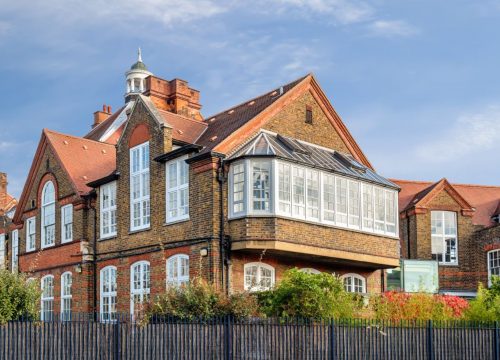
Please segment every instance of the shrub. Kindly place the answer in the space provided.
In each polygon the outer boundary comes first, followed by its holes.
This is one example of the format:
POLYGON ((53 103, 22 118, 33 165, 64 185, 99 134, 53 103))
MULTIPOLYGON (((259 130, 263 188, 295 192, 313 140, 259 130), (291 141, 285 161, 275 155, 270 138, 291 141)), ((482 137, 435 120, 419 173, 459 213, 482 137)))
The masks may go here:
POLYGON ((201 280, 194 280, 187 285, 179 287, 169 287, 165 293, 157 297, 156 301, 150 304, 146 308, 146 312, 149 317, 157 315, 166 316, 171 316, 183 319, 206 318, 229 315, 235 318, 244 318, 257 315, 257 302, 253 295, 246 293, 238 293, 227 295, 223 292, 215 288, 216 287, 201 280))
POLYGON ((302 272, 295 268, 285 272, 283 278, 277 286, 272 290, 258 294, 259 302, 262 310, 267 316, 286 317, 299 317, 317 319, 340 318, 345 318, 352 317, 357 309, 361 306, 361 302, 352 294, 345 292, 342 281, 337 277, 327 273, 314 274, 302 272))
POLYGON ((482 284, 479 284, 478 293, 477 297, 470 302, 470 306, 466 313, 467 320, 482 321, 496 321, 500 319, 500 277, 494 276, 492 279, 492 286, 488 289, 484 288, 482 284))
POLYGON ((38 311, 39 300, 41 294, 38 285, 35 281, 28 281, 25 275, 21 274, 14 274, 6 270, 0 270, 0 324, 23 317, 32 318, 36 318, 38 311))
POLYGON ((459 319, 464 316, 464 312, 469 306, 468 302, 461 298, 454 296, 435 295, 423 293, 416 293, 412 294, 393 291, 390 291, 371 298, 371 306, 376 318, 382 320, 444 320, 459 319))

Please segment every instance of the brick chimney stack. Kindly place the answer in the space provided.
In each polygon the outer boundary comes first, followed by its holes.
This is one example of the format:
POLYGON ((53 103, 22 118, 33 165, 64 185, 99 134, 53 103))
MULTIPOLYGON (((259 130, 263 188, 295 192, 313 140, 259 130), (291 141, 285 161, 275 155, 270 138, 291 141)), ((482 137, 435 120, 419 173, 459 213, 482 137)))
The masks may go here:
POLYGON ((103 111, 98 111, 94 112, 94 121, 92 127, 93 128, 100 124, 104 121, 112 114, 111 110, 111 106, 107 105, 104 104, 102 110, 103 111))

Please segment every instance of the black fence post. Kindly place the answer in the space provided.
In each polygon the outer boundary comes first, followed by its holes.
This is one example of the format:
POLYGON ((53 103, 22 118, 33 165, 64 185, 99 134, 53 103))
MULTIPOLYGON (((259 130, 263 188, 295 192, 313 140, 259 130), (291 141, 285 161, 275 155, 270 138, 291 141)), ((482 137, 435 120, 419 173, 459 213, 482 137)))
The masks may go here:
POLYGON ((429 320, 428 323, 427 331, 428 345, 428 359, 430 360, 434 360, 434 353, 433 334, 433 325, 432 320, 429 320))
POLYGON ((331 319, 330 322, 329 326, 330 330, 329 352, 330 356, 329 357, 330 360, 334 360, 335 358, 335 331, 335 326, 334 319, 331 319))
POLYGON ((231 360, 232 358, 232 332, 231 315, 226 315, 224 321, 224 359, 227 360, 231 360))
POLYGON ((494 338, 495 352, 494 350, 495 356, 495 360, 500 360, 500 335, 499 322, 497 321, 495 321, 494 338))

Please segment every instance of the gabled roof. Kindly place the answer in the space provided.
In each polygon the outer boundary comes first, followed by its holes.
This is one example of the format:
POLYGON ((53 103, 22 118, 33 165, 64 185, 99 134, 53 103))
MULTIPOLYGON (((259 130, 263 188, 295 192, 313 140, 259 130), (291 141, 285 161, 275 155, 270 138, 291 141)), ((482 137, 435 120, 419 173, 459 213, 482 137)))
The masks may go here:
MULTIPOLYGON (((491 217, 493 216, 500 201, 500 186, 491 186, 467 184, 451 184, 446 181, 461 198, 465 200, 467 204, 474 209, 472 220, 474 224, 488 226, 492 225, 491 217)), ((419 201, 426 198, 428 194, 437 188, 439 183, 443 181, 443 179, 437 182, 403 180, 391 179, 391 181, 397 184, 401 189, 399 196, 399 207, 400 211, 405 211, 415 205, 415 201, 420 204, 423 204, 419 201)))
POLYGON ((309 90, 315 98, 334 128, 357 161, 372 169, 374 169, 334 109, 312 74, 305 76, 274 90, 210 117, 205 120, 208 124, 208 128, 198 140, 199 144, 206 147, 201 153, 212 151, 217 153, 228 154, 246 139, 259 131, 262 127, 272 116, 280 111, 289 103, 309 90))
POLYGON ((103 177, 114 171, 116 162, 116 153, 114 145, 73 136, 45 129, 44 129, 27 178, 15 215, 15 222, 20 221, 20 216, 25 207, 28 195, 35 179, 36 173, 40 165, 41 160, 46 149, 50 148, 53 152, 57 160, 66 174, 71 183, 76 195, 81 196, 88 193, 93 189, 86 185, 89 182, 103 177))
POLYGON ((349 154, 343 154, 337 151, 312 144, 296 139, 276 134, 267 131, 263 131, 251 141, 246 144, 227 160, 235 160, 247 156, 270 156, 316 168, 348 177, 399 190, 397 185, 379 175, 369 168, 361 164, 349 154))

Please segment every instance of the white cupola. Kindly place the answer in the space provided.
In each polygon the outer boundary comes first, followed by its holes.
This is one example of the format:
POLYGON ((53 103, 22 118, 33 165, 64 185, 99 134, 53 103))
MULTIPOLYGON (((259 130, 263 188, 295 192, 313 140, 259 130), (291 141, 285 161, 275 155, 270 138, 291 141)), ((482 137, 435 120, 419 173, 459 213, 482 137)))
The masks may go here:
POLYGON ((143 64, 141 50, 139 47, 138 52, 138 57, 137 62, 132 65, 129 71, 125 72, 126 78, 126 92, 125 97, 127 98, 129 95, 134 94, 141 93, 145 91, 145 79, 149 76, 154 74, 150 73, 144 63, 143 64))

